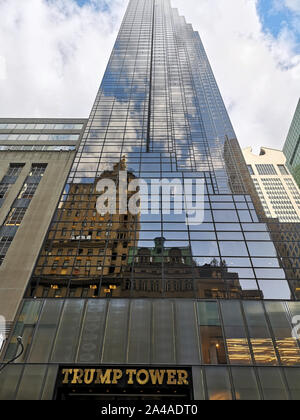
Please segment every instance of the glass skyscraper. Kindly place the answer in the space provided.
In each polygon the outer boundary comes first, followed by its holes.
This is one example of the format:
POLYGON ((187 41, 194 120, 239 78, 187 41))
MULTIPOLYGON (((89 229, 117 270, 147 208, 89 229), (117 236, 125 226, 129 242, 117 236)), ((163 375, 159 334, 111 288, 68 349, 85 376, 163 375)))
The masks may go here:
POLYGON ((283 152, 287 159, 287 165, 289 169, 292 173, 299 187, 300 187, 300 99, 297 105, 293 119, 283 148, 283 152))
MULTIPOLYGON (((169 0, 130 0, 124 19, 66 184, 21 304, 10 341, 6 347, 4 360, 10 360, 18 352, 17 336, 23 336, 25 351, 15 364, 4 369, 0 397, 47 399, 125 399, 162 398, 177 399, 300 399, 300 349, 296 323, 300 308, 296 298, 300 280, 289 277, 280 248, 270 235, 270 221, 266 221, 199 35, 171 6, 169 0), (138 196, 139 212, 124 211, 121 195, 124 184, 144 180, 138 196), (99 214, 98 199, 107 190, 98 187, 105 179, 113 182, 117 196, 116 211, 99 214), (193 185, 189 199, 184 195, 183 211, 177 211, 178 195, 168 204, 166 192, 171 183, 176 186, 193 185), (203 218, 197 223, 189 223, 189 215, 197 202, 203 218), (11 380, 19 377, 15 388, 11 380)), ((126 187, 129 202, 137 191, 126 187)))

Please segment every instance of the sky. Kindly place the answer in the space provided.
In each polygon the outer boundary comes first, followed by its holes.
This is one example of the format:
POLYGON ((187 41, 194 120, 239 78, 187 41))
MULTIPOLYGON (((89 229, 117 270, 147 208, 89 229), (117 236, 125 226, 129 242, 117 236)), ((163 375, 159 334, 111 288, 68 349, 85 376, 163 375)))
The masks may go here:
MULTIPOLYGON (((0 0, 0 117, 45 117, 84 118, 88 117, 99 86, 123 16, 127 6, 128 0, 0 0)), ((170 0, 172 4, 200 34, 240 144, 242 148, 250 146, 258 154, 260 146, 282 149, 300 94, 300 0, 170 0)))

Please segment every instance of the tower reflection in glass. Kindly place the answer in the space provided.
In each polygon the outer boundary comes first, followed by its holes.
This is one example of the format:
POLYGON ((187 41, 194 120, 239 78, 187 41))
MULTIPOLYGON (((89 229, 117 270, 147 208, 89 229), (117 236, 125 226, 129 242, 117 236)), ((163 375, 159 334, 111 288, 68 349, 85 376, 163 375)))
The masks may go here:
POLYGON ((26 297, 183 297, 239 299, 290 299, 294 297, 266 224, 259 221, 249 190, 249 177, 229 118, 198 33, 172 8, 168 0, 131 0, 125 16, 88 121, 87 127, 43 248, 37 262, 26 297), (170 214, 163 213, 165 198, 161 189, 150 196, 156 211, 134 215, 121 213, 100 215, 96 206, 99 193, 96 188, 100 179, 108 178, 114 181, 118 192, 120 170, 127 171, 128 180, 141 179, 148 183, 154 180, 203 180, 205 184, 202 200, 205 220, 197 225, 187 225, 185 212, 176 215, 173 201, 170 214))

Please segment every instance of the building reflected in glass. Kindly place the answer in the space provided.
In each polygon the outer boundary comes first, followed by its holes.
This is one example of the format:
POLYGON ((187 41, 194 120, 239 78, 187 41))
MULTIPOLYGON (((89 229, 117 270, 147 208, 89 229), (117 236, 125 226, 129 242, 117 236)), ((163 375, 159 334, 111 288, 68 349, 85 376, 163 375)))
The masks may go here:
MULTIPOLYGON (((40 364, 41 397, 70 399, 71 395, 96 395, 121 399, 119 390, 111 386, 104 389, 91 386, 84 390, 76 383, 70 392, 59 381, 61 365, 114 366, 189 366, 193 373, 188 397, 196 399, 267 399, 275 395, 277 399, 300 399, 300 389, 295 378, 299 378, 300 353, 299 340, 292 335, 294 317, 300 314, 299 297, 294 278, 284 263, 282 248, 286 239, 278 226, 276 241, 257 195, 198 33, 172 8, 169 0, 130 0, 128 7, 65 187, 28 285, 11 340, 6 349, 6 360, 15 355, 17 346, 16 337, 23 333, 26 351, 21 362, 28 368, 34 363, 40 364), (127 205, 136 193, 141 208, 138 214, 123 210, 120 196, 124 173, 126 184, 141 179, 151 192, 148 211, 143 211, 144 189, 127 189, 127 205), (193 188, 190 201, 184 196, 183 212, 176 212, 176 196, 171 199, 170 208, 162 185, 173 183, 197 185, 200 180, 204 186, 201 195, 193 188), (116 187, 116 213, 99 214, 97 202, 103 192, 97 187, 102 180, 110 180, 116 187), (197 223, 187 223, 187 216, 198 200, 203 218, 197 223)), ((121 392, 141 399, 142 388, 125 388, 121 392)), ((26 393, 25 388, 13 391, 17 399, 26 393)), ((163 388, 174 398, 179 389, 163 388)), ((289 265, 298 258, 292 253, 288 253, 289 265)), ((153 398, 161 391, 157 388, 149 391, 153 398)), ((7 370, 7 382, 16 373, 7 370)), ((22 372, 24 384, 28 379, 26 371, 22 372)))

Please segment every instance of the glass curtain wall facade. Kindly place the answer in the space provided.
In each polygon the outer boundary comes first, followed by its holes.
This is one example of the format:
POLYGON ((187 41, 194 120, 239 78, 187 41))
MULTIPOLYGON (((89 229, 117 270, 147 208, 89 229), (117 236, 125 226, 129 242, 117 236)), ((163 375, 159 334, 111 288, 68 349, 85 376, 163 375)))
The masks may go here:
MULTIPOLYGON (((292 335, 293 319, 300 311, 296 296, 266 224, 260 220, 254 206, 244 174, 249 174, 245 162, 234 158, 241 155, 233 129, 198 33, 171 6, 169 0, 131 0, 122 24, 63 194, 38 259, 24 298, 11 340, 6 349, 6 361, 16 353, 18 335, 23 335, 26 349, 20 366, 13 366, 6 370, 6 380, 14 398, 21 398, 31 364, 35 362, 35 398, 53 398, 56 375, 61 365, 96 364, 154 366, 189 366, 193 373, 193 398, 227 399, 262 398, 300 398, 298 386, 294 378, 299 377, 300 352, 299 341, 292 335), (141 179, 148 188, 149 207, 136 214, 126 211, 102 215, 97 211, 98 183, 108 178, 116 184, 117 210, 121 208, 120 190, 125 172, 125 182, 141 179), (162 179, 164 186, 173 181, 181 185, 198 182, 205 185, 200 194, 194 187, 192 199, 184 201, 183 212, 176 212, 176 200, 171 200, 169 209, 163 187, 156 188, 162 179), (198 224, 187 223, 187 215, 201 195, 203 218, 198 224), (20 378, 17 389, 10 384, 15 374, 20 378), (226 365, 236 365, 228 370, 226 365)), ((142 203, 147 189, 140 190, 139 199, 142 203)))
POLYGON ((287 165, 289 169, 293 175, 299 187, 300 187, 300 101, 299 99, 296 109, 285 143, 283 148, 283 152, 287 159, 287 165))
POLYGON ((130 2, 89 119, 86 130, 44 248, 38 261, 27 297, 40 296, 42 283, 55 284, 61 297, 79 296, 77 285, 83 285, 90 290, 81 292, 94 296, 106 296, 110 283, 118 288, 110 290, 109 296, 147 296, 147 292, 153 292, 153 296, 182 292, 191 297, 241 297, 245 294, 257 298, 290 299, 291 292, 265 224, 260 224, 250 197, 243 185, 242 176, 236 176, 239 189, 245 194, 233 195, 229 185, 228 171, 224 157, 230 154, 231 141, 235 135, 198 34, 170 5, 168 1, 147 1, 130 2), (205 184, 202 205, 204 212, 204 223, 187 226, 185 212, 175 215, 175 204, 171 202, 169 215, 162 188, 152 193, 148 211, 138 215, 122 214, 100 216, 95 208, 99 193, 96 189, 98 180, 107 177, 118 182, 118 170, 128 170, 128 177, 147 180, 150 194, 150 182, 164 180, 181 182, 203 180, 205 184), (215 281, 211 279, 211 271, 215 273, 215 281), (268 259, 267 267, 261 258, 268 259))

